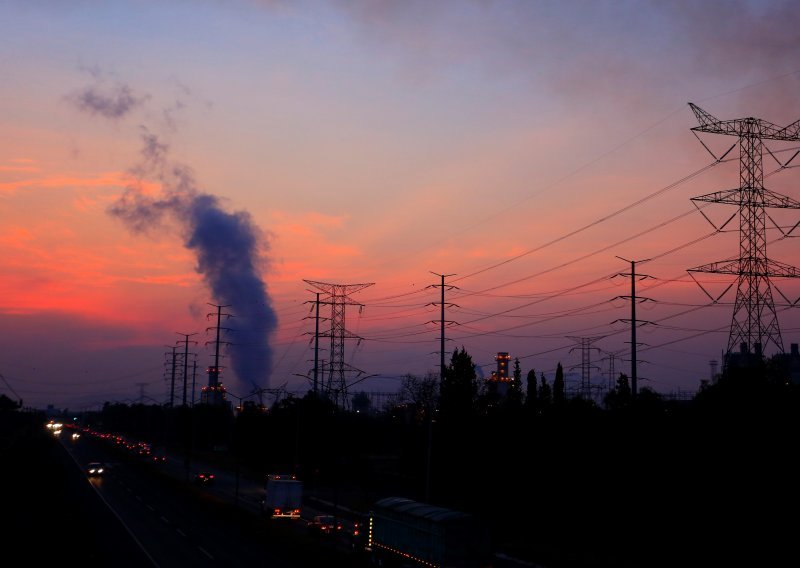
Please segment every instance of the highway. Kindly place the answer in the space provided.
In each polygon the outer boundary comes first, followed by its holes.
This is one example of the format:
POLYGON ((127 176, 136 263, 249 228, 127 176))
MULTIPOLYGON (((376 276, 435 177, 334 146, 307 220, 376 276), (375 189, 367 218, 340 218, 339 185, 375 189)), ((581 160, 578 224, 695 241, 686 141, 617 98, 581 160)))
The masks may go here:
MULTIPOLYGON (((127 459, 102 440, 93 440, 85 434, 75 441, 65 434, 58 439, 71 460, 72 475, 91 489, 86 498, 101 502, 113 518, 106 521, 103 526, 119 525, 139 551, 134 565, 167 567, 188 566, 258 566, 284 568, 319 565, 334 566, 353 566, 353 559, 338 547, 323 546, 311 539, 302 520, 286 520, 274 521, 261 517, 257 483, 240 479, 233 473, 216 470, 214 484, 201 486, 192 483, 193 473, 187 478, 185 461, 179 456, 168 456, 165 464, 156 464, 146 459, 127 459), (85 472, 85 464, 91 461, 103 461, 108 467, 102 476, 89 478, 85 472)), ((124 556, 118 560, 124 565, 124 556)))
MULTIPOLYGON (((101 565, 173 567, 196 566, 261 566, 274 568, 318 566, 368 566, 367 559, 353 550, 350 534, 358 512, 349 510, 343 503, 330 503, 307 495, 302 520, 268 519, 261 512, 260 502, 264 492, 263 483, 238 474, 237 470, 224 470, 196 460, 186 460, 184 455, 168 455, 162 464, 119 442, 84 432, 75 440, 66 428, 61 435, 53 437, 50 445, 61 450, 50 456, 50 463, 36 466, 49 472, 50 482, 67 483, 71 504, 64 508, 74 511, 81 508, 87 517, 75 517, 81 528, 72 530, 77 534, 62 542, 61 549, 77 546, 79 552, 65 553, 72 562, 92 561, 101 565), (320 537, 309 534, 306 524, 315 514, 333 513, 344 522, 344 529, 335 537, 320 537), (88 477, 85 465, 98 460, 108 466, 101 477, 88 477), (210 485, 193 483, 194 473, 203 470, 214 474, 214 482, 210 485)), ((535 564, 497 555, 493 568, 544 568, 535 564)), ((56 552, 50 551, 56 561, 61 559, 56 552)))

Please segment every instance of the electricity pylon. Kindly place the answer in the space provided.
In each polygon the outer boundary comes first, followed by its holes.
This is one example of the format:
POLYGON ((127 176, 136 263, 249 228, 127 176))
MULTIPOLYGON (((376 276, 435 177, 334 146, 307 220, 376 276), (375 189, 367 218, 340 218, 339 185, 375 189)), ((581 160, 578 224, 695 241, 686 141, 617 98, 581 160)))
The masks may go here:
MULTIPOLYGON (((755 118, 720 120, 693 104, 688 103, 700 124, 691 131, 737 136, 740 153, 740 184, 738 188, 720 191, 692 198, 693 202, 723 203, 737 206, 739 219, 739 255, 734 258, 702 265, 688 270, 690 274, 696 272, 736 275, 737 290, 726 353, 730 355, 737 349, 761 357, 771 343, 783 354, 784 349, 772 292, 773 287, 790 304, 794 304, 776 287, 771 278, 800 278, 800 270, 792 266, 767 258, 767 219, 787 237, 800 223, 796 224, 786 233, 766 212, 766 208, 800 209, 800 202, 764 188, 763 153, 765 148, 783 170, 799 154, 799 150, 785 163, 781 163, 769 149, 764 146, 763 140, 800 141, 800 120, 782 128, 764 120, 755 118)), ((703 289, 712 301, 716 302, 731 288, 733 283, 716 299, 703 289)), ((703 144, 719 163, 736 144, 719 159, 703 144)), ((735 213, 720 227, 714 227, 719 231, 733 219, 735 213)))
MULTIPOLYGON (((605 336, 593 337, 579 337, 569 336, 569 338, 579 343, 581 351, 581 384, 580 391, 581 395, 587 400, 592 399, 591 391, 592 387, 590 379, 592 369, 600 370, 598 366, 591 364, 591 350, 601 352, 601 349, 592 346, 593 343, 603 338, 605 336)), ((577 365, 569 368, 574 369, 577 365)), ((570 352, 576 349, 573 347, 570 352)))
POLYGON ((347 284, 336 284, 305 280, 303 281, 327 295, 323 300, 317 300, 321 304, 327 304, 331 305, 330 328, 329 333, 320 333, 318 337, 330 337, 330 351, 327 393, 333 395, 335 404, 341 398, 343 407, 347 405, 347 385, 345 377, 345 367, 349 367, 344 361, 344 339, 362 339, 345 329, 345 310, 347 305, 364 306, 352 300, 349 295, 368 287, 375 283, 347 284))

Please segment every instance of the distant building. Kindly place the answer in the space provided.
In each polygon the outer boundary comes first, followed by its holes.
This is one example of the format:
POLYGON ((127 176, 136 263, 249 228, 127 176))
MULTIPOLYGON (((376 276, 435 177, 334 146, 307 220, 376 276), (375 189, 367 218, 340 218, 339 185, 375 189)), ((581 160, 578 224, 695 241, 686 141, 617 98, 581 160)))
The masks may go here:
MULTIPOLYGON (((788 353, 780 353, 773 356, 770 360, 780 363, 788 374, 790 382, 796 385, 800 385, 800 353, 797 343, 792 343, 788 353)), ((742 342, 739 353, 731 353, 726 356, 726 364, 730 367, 738 366, 744 367, 760 363, 764 359, 760 343, 756 343, 754 352, 749 351, 746 344, 742 342)))
POLYGON ((732 351, 726 354, 725 359, 725 366, 729 368, 734 367, 749 367, 761 363, 763 359, 762 346, 760 343, 755 343, 753 351, 750 350, 747 343, 742 342, 740 345, 740 349, 737 353, 732 351))
POLYGON ((790 352, 775 357, 782 361, 788 371, 790 382, 795 385, 800 385, 800 353, 797 342, 791 344, 790 352))
POLYGON ((507 352, 498 352, 495 358, 497 365, 497 369, 491 373, 490 377, 487 381, 487 388, 491 391, 502 397, 506 395, 510 386, 511 380, 509 376, 509 369, 510 357, 507 352))
POLYGON ((210 366, 207 370, 209 379, 208 385, 201 389, 200 404, 217 405, 224 405, 229 403, 226 399, 226 389, 223 384, 219 381, 220 368, 215 366, 210 366))

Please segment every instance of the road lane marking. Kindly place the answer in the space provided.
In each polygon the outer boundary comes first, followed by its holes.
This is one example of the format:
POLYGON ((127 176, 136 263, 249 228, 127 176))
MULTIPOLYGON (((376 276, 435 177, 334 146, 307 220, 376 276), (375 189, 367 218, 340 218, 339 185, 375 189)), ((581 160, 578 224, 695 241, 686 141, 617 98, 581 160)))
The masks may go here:
POLYGON ((214 558, 213 556, 202 547, 198 546, 198 549, 205 554, 208 558, 213 560, 214 558))

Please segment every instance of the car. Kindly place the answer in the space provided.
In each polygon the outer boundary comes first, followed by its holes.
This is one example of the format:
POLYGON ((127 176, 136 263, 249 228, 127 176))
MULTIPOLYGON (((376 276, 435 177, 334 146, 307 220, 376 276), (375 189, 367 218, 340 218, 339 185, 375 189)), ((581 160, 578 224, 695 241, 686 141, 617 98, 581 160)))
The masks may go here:
POLYGON ((214 474, 207 471, 200 471, 195 474, 194 478, 194 482, 198 484, 204 485, 208 485, 213 484, 215 478, 214 474))
POLYGON ((103 475, 105 471, 105 466, 100 462, 88 462, 86 470, 88 477, 99 477, 103 475))
POLYGON ((364 551, 366 544, 366 532, 363 527, 368 526, 368 517, 365 516, 360 519, 353 522, 352 529, 348 531, 349 541, 349 545, 352 551, 356 552, 360 552, 364 551))
POLYGON ((316 515, 308 522, 307 526, 310 533, 317 536, 328 536, 337 534, 342 530, 343 526, 340 520, 338 520, 334 515, 316 515))
POLYGON ((166 463, 166 456, 161 454, 153 454, 151 457, 151 461, 156 464, 162 464, 166 463))

